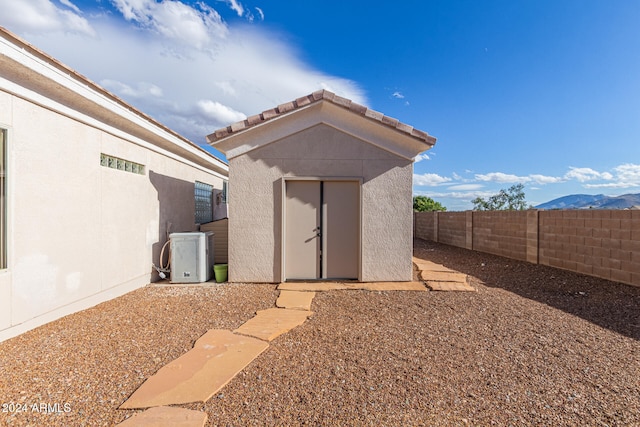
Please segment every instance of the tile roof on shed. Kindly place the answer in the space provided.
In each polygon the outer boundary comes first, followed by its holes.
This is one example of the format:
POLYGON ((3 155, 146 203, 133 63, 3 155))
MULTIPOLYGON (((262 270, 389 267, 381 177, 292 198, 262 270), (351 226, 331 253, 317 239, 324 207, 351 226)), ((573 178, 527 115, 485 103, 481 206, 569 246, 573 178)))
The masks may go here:
POLYGON ((419 140, 431 146, 435 144, 436 139, 425 132, 403 123, 396 119, 383 114, 326 90, 319 90, 309 95, 302 97, 290 102, 282 104, 277 107, 249 117, 245 120, 234 123, 231 125, 217 130, 206 138, 210 144, 214 144, 232 135, 246 130, 291 112, 321 101, 328 101, 336 105, 374 121, 376 121, 397 131, 419 140))

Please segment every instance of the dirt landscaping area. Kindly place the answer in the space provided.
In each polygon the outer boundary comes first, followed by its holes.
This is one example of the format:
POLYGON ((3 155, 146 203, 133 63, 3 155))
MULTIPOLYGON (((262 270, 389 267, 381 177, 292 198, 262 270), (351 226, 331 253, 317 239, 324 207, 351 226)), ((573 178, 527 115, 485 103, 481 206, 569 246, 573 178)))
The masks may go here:
MULTIPOLYGON (((640 288, 416 239, 414 255, 469 275, 478 292, 426 292, 341 290, 317 293, 310 308, 316 313, 302 325, 272 341, 269 348, 208 402, 180 406, 208 413, 208 426, 278 425, 413 425, 444 426, 524 425, 619 426, 640 425, 640 288)), ((213 285, 205 287, 167 287, 149 286, 0 343, 0 422, 10 426, 112 426, 140 411, 117 409, 150 375, 191 348, 195 340, 211 328, 235 329, 252 317, 256 311, 274 307, 278 292, 275 285, 213 285)))

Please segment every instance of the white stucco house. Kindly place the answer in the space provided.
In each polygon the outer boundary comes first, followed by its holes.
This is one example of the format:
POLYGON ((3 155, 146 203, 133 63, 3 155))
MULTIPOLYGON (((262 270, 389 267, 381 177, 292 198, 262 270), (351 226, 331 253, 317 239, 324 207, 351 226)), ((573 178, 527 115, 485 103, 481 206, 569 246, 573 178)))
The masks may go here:
POLYGON ((229 280, 237 282, 280 282, 288 280, 308 280, 343 279, 363 281, 412 281, 412 237, 413 231, 412 186, 414 157, 435 145, 435 137, 328 91, 319 91, 213 132, 207 138, 210 144, 226 154, 229 162, 231 187, 229 195, 232 212, 229 218, 229 280))
POLYGON ((0 28, 0 341, 65 315, 94 305, 145 285, 158 278, 151 264, 156 263, 169 232, 198 231, 199 224, 227 214, 223 198, 212 196, 226 189, 229 165, 4 29, 0 28))

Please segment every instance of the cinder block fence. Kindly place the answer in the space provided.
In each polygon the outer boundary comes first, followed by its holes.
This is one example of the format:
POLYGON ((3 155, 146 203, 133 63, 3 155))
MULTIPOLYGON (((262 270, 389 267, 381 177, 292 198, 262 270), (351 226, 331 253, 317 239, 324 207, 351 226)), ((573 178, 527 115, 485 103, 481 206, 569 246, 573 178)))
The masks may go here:
POLYGON ((414 233, 415 237, 473 250, 564 269, 640 287, 640 210, 568 210, 546 211, 530 210, 523 211, 420 212, 414 214, 414 233))

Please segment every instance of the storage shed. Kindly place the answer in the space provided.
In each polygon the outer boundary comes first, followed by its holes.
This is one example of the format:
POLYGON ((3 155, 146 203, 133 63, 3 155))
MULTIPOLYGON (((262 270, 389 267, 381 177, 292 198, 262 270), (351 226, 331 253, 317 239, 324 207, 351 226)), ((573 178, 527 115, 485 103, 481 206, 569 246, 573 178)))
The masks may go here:
POLYGON ((435 144, 435 139, 426 133, 344 98, 323 90, 282 105, 216 131, 207 137, 209 144, 226 154, 229 164, 229 280, 236 282, 280 282, 290 280, 410 281, 412 277, 412 195, 413 158, 435 144))

